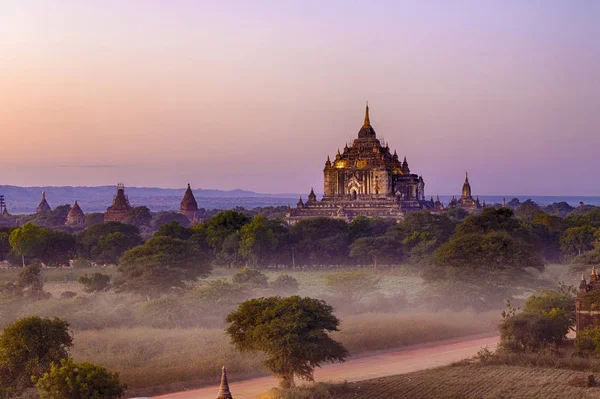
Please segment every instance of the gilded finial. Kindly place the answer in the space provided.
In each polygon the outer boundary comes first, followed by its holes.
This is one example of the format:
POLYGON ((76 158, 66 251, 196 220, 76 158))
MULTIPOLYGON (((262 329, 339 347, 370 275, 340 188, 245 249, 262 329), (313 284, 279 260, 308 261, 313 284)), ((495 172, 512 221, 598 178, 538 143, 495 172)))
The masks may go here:
POLYGON ((367 100, 366 107, 364 122, 363 127, 367 128, 371 127, 370 122, 369 113, 369 109, 368 102, 367 100))

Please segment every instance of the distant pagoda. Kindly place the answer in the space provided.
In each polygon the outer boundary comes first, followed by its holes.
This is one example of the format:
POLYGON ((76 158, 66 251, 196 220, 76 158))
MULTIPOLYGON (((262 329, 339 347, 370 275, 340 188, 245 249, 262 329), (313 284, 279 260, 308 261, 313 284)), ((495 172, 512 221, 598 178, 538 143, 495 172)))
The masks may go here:
POLYGON ((198 205, 190 185, 189 182, 180 205, 180 213, 187 217, 192 223, 200 223, 199 210, 198 205))
POLYGON ((0 215, 3 217, 9 217, 10 215, 8 212, 5 201, 4 195, 0 195, 0 215))
POLYGON ((85 214, 79 206, 76 200, 68 214, 65 225, 72 227, 85 227, 85 214))
POLYGON ((117 185, 117 192, 113 199, 112 205, 108 207, 104 215, 104 222, 120 222, 124 221, 127 217, 129 212, 132 208, 129 202, 128 198, 125 194, 125 188, 122 182, 117 185))
POLYGON ((36 209, 36 213, 40 214, 41 213, 49 212, 52 210, 51 209, 46 199, 45 192, 46 191, 42 191, 42 197, 40 202, 36 209))

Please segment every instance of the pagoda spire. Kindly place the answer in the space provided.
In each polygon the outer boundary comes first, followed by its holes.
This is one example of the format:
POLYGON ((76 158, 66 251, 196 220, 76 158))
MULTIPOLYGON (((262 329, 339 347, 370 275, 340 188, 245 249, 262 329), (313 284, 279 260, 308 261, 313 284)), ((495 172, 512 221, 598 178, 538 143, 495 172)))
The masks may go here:
POLYGON ((371 127, 370 122, 369 113, 369 109, 368 102, 367 100, 365 115, 363 127, 367 128, 371 127))
POLYGON ((222 373, 221 382, 218 394, 217 399, 232 399, 232 395, 229 389, 225 365, 222 368, 222 373))

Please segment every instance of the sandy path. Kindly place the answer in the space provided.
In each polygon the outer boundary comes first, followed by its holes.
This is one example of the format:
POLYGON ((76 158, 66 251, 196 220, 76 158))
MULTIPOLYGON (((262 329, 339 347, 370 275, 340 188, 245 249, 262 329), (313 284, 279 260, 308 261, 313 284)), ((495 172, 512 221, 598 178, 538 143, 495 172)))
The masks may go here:
MULTIPOLYGON (((344 363, 327 365, 315 371, 315 380, 320 381, 356 381, 406 373, 446 365, 459 360, 473 356, 482 347, 486 346, 491 349, 496 348, 499 336, 484 337, 480 336, 461 340, 447 341, 408 347, 398 350, 389 351, 362 357, 353 358, 344 363)), ((272 377, 255 378, 243 381, 232 381, 230 376, 230 389, 234 398, 239 399, 252 399, 265 392, 277 385, 277 380, 272 377)), ((195 390, 174 393, 156 397, 155 399, 215 399, 218 391, 218 384, 195 390)))

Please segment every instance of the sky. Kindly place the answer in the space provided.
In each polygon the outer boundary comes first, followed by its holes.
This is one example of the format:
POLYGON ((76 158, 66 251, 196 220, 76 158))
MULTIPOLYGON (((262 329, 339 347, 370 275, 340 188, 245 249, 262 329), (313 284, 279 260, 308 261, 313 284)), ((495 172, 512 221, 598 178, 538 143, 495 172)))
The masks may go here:
POLYGON ((426 195, 459 194, 466 170, 475 194, 554 195, 600 195, 600 2, 593 0, 415 1, 285 0, 221 1, 153 0, 2 0, 0 15, 0 185, 102 185, 122 182, 129 186, 180 188, 190 182, 194 188, 243 189, 269 193, 307 193, 311 186, 322 193, 324 160, 357 136, 363 120, 365 101, 369 102, 371 122, 376 131, 401 157, 406 155, 412 172, 424 176, 426 195))

